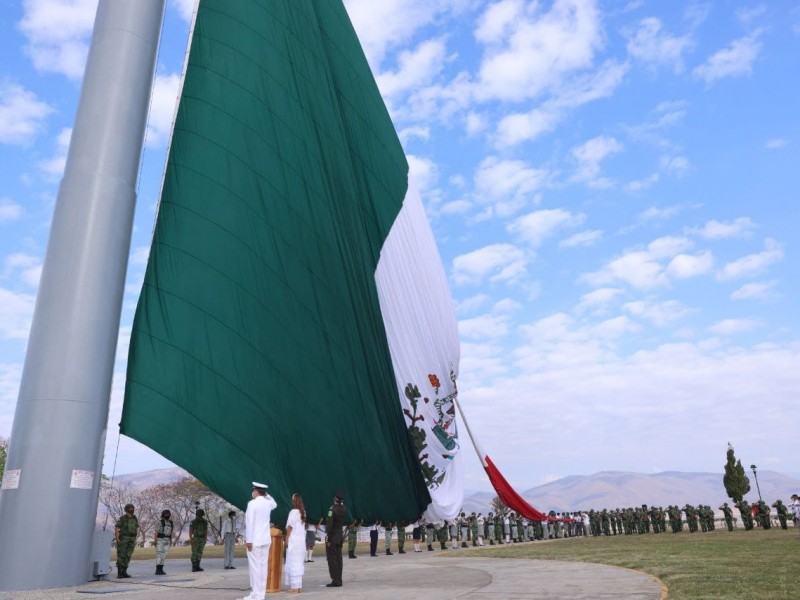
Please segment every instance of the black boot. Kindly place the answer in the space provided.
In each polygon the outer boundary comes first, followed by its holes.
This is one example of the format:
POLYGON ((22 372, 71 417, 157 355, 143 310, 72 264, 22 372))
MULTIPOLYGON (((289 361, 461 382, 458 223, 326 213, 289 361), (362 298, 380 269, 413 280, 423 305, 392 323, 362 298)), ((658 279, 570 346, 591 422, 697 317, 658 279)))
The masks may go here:
POLYGON ((191 561, 192 567, 192 572, 196 572, 199 570, 198 567, 198 563, 195 561, 191 561))
POLYGON ((385 552, 387 556, 388 555, 393 555, 393 554, 389 548, 386 548, 385 552))
POLYGON ((446 549, 445 544, 445 542, 440 542, 440 544, 441 550, 445 550, 446 549))
POLYGON ((132 578, 130 577, 132 576, 127 573, 127 567, 119 569, 118 578, 132 578))
POLYGON ((166 575, 166 574, 163 569, 163 565, 156 565, 156 568, 155 575, 166 575))
POLYGON ((405 549, 399 549, 398 554, 404 554, 407 553, 403 550, 405 549))
POLYGON ((200 565, 201 561, 199 559, 196 563, 196 570, 199 572, 205 571, 204 570, 200 565))
POLYGON ((468 548, 467 543, 462 541, 461 546, 463 548, 468 548))
POLYGON ((118 566, 117 565, 117 569, 118 575, 117 573, 117 578, 125 578, 125 569, 118 566))
POLYGON ((350 552, 348 556, 349 559, 355 559, 358 557, 353 553, 355 552, 350 552))
POLYGON ((434 551, 434 549, 431 544, 428 544, 427 549, 429 551, 434 551))
POLYGON ((490 545, 494 545, 494 540, 489 540, 490 544, 490 545))

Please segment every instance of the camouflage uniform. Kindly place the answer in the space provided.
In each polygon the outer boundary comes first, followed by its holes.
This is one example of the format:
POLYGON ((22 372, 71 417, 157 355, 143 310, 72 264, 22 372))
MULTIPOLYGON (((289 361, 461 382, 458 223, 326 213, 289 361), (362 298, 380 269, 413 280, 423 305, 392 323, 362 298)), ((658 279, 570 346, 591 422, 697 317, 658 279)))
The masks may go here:
POLYGON ((200 564, 206 543, 208 526, 208 523, 204 517, 205 513, 202 509, 197 511, 195 519, 191 521, 189 529, 191 544, 191 560, 193 572, 203 571, 200 564))
POLYGON ((503 515, 499 514, 495 516, 494 527, 495 525, 495 536, 497 540, 497 543, 501 545, 504 544, 503 539, 504 539, 503 532, 504 527, 503 526, 503 515))
POLYGON ((347 527, 348 545, 348 557, 351 559, 356 559, 357 557, 355 553, 358 537, 358 533, 360 522, 361 521, 355 520, 347 527))
POLYGON ((407 524, 404 522, 399 522, 397 525, 397 540, 398 554, 405 554, 404 547, 406 535, 406 528, 407 524))
POLYGON ((118 578, 125 578, 130 577, 127 573, 127 569, 133 553, 138 532, 138 520, 136 516, 132 514, 123 514, 115 524, 115 528, 119 530, 119 539, 117 545, 117 562, 118 578))
POLYGON ((786 507, 779 498, 772 506, 776 509, 781 528, 785 530, 788 529, 787 525, 787 521, 788 511, 786 507))

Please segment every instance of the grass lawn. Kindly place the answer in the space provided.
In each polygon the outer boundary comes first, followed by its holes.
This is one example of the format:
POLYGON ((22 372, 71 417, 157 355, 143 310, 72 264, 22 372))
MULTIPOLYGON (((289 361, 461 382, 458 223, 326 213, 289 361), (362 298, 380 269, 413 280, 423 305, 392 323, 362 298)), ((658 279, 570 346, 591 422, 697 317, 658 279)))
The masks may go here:
POLYGON ((758 529, 750 531, 739 530, 732 532, 718 530, 708 533, 670 533, 571 539, 495 547, 468 552, 466 556, 543 559, 588 562, 630 568, 656 576, 668 586, 670 600, 727 599, 744 599, 795 600, 800 598, 800 571, 798 567, 800 538, 796 529, 773 529, 765 531, 758 529))

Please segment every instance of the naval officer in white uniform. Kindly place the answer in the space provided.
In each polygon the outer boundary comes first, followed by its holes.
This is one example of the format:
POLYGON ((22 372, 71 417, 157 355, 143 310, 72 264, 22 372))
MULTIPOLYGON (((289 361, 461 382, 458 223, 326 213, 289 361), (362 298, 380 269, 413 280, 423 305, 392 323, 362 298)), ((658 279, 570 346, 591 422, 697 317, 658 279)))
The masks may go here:
POLYGON ((276 508, 277 502, 267 493, 267 484, 252 482, 252 500, 248 503, 245 516, 246 527, 245 536, 247 551, 251 594, 241 600, 264 600, 266 590, 268 557, 271 543, 270 524, 271 511, 276 508))

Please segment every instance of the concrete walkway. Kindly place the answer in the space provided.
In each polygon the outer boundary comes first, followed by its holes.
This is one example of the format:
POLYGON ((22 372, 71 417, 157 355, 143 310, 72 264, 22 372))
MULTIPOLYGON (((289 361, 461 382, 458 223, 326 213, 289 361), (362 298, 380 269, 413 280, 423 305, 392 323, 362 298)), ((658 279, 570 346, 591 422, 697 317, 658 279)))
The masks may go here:
MULTIPOLYGON (((416 553, 402 555, 370 557, 362 556, 355 560, 344 559, 344 588, 324 588, 329 581, 325 558, 315 557, 315 562, 306 565, 302 597, 360 600, 386 600, 434 598, 438 600, 462 599, 523 600, 660 600, 666 597, 665 588, 658 580, 644 573, 602 565, 545 560, 470 558, 467 551, 446 558, 441 551, 416 553)), ((154 577, 154 561, 133 561, 129 569, 132 579, 94 582, 75 588, 30 592, 0 592, 0 600, 86 600, 96 598, 144 600, 152 598, 159 600, 201 598, 231 600, 249 595, 249 587, 246 560, 236 559, 237 570, 222 570, 222 559, 203 560, 204 573, 191 573, 189 562, 185 560, 166 561, 167 577, 154 577)), ((268 594, 268 598, 289 598, 287 593, 268 594)))

